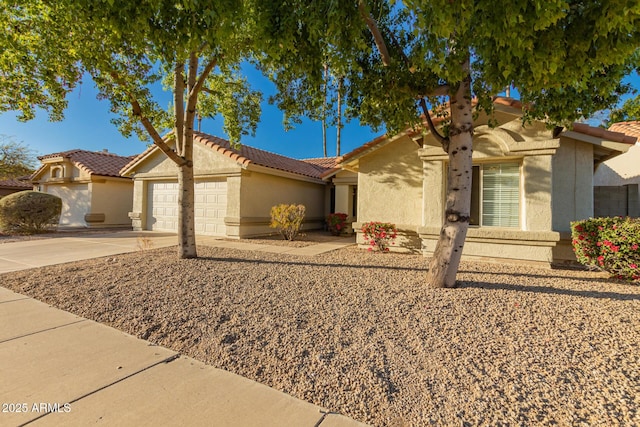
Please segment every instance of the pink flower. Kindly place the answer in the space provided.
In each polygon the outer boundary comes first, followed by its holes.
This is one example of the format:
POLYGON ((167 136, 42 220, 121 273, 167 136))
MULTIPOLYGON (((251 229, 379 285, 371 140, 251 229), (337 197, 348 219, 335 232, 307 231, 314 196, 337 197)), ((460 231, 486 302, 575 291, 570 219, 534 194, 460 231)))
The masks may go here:
POLYGON ((628 266, 632 269, 636 269, 637 267, 637 265, 633 263, 628 266))
POLYGON ((637 245, 639 244, 633 244, 632 247, 633 250, 637 250, 639 246, 637 245))

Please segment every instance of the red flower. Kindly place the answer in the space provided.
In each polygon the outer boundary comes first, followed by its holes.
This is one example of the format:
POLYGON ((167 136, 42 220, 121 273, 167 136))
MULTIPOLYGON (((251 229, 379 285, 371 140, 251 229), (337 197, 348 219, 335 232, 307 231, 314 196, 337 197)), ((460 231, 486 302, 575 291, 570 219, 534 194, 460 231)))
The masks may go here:
POLYGON ((598 262, 602 265, 604 260, 604 257, 602 256, 598 256, 597 258, 598 262))
POLYGON ((633 263, 628 266, 632 269, 636 269, 637 267, 637 265, 633 263))
POLYGON ((637 250, 639 246, 637 245, 639 244, 633 244, 632 247, 633 250, 637 250))

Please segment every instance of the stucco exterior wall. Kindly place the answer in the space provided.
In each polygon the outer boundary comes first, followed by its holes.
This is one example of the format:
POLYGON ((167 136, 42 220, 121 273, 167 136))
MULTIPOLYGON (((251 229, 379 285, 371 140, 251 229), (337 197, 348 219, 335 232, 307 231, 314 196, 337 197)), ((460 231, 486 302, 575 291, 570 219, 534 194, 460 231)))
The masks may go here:
POLYGON ((129 226, 132 224, 127 214, 132 210, 133 202, 133 192, 134 186, 132 180, 106 180, 103 182, 93 182, 90 184, 91 192, 91 215, 85 219, 89 226, 95 227, 106 226, 129 226))
POLYGON ((422 179, 422 163, 418 155, 418 147, 410 138, 405 137, 385 146, 360 160, 359 165, 358 188, 358 222, 364 222, 375 221, 392 222, 398 225, 410 225, 414 227, 422 223, 423 184, 422 179))
MULTIPOLYGON (((217 175, 240 171, 241 167, 235 161, 200 144, 196 143, 194 146, 194 176, 201 177, 208 175, 217 175)), ((158 178, 177 177, 178 169, 175 163, 171 160, 159 150, 155 150, 149 157, 139 164, 135 170, 135 176, 141 178, 158 178)))
POLYGON ((85 215, 91 211, 91 197, 88 183, 67 183, 63 184, 41 184, 40 190, 47 193, 58 196, 62 199, 62 210, 59 225, 65 227, 86 227, 87 225, 84 219, 85 215))
POLYGON ((587 219, 593 215, 593 145, 562 137, 560 146, 552 161, 553 177, 553 217, 552 226, 554 231, 570 233, 570 221, 587 219))
POLYGON ((228 210, 229 216, 225 221, 228 226, 237 226, 238 236, 228 236, 232 237, 247 237, 274 233, 276 231, 268 227, 270 220, 270 211, 271 207, 281 203, 288 204, 303 204, 306 208, 305 220, 302 230, 322 229, 324 225, 324 208, 325 184, 315 183, 295 180, 290 178, 253 171, 244 171, 241 178, 240 191, 239 216, 231 216, 233 210, 228 210))
POLYGON ((620 186, 632 184, 638 184, 638 189, 634 188, 636 194, 629 194, 628 198, 633 201, 629 214, 638 214, 639 207, 637 202, 640 198, 640 166, 640 146, 637 142, 634 146, 630 147, 627 152, 604 162, 596 167, 594 174, 594 186, 620 186))

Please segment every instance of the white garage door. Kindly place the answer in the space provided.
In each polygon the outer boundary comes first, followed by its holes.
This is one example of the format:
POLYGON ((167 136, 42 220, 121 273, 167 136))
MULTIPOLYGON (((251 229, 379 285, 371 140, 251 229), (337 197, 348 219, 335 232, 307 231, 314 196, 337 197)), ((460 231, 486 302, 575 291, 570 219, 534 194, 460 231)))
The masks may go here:
MULTIPOLYGON (((218 180, 216 181, 196 181, 195 188, 195 230, 197 234, 221 236, 225 234, 224 218, 226 214, 227 193, 226 180, 218 180)), ((148 204, 147 229, 162 231, 178 231, 178 182, 148 182, 148 204)))

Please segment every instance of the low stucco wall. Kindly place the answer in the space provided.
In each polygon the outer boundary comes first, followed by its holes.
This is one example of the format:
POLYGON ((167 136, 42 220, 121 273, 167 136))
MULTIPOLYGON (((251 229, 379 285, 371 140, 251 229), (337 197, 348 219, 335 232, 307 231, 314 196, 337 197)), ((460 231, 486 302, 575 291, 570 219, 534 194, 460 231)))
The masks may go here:
MULTIPOLYGON (((462 260, 477 260, 498 259, 539 264, 543 266, 548 266, 555 261, 553 251, 560 238, 560 234, 555 232, 528 231, 500 228, 481 228, 469 227, 462 255, 462 260)), ((428 257, 433 256, 440 232, 440 228, 428 227, 419 227, 418 232, 423 244, 423 254, 428 257)))
POLYGON ((305 220, 301 230, 323 229, 324 225, 325 199, 326 184, 310 182, 253 171, 243 171, 241 176, 236 181, 235 186, 239 188, 239 198, 238 203, 232 202, 231 196, 228 203, 234 206, 228 210, 228 215, 225 219, 225 224, 227 228, 227 236, 233 238, 242 238, 273 234, 275 230, 269 227, 271 207, 280 204, 302 204, 306 207, 305 220), (234 211, 239 215, 233 215, 234 211))
POLYGON ((133 182, 130 180, 108 180, 104 182, 93 182, 90 184, 91 188, 91 211, 85 219, 89 227, 99 227, 130 226, 131 224, 128 214, 132 209, 133 203, 133 182))

